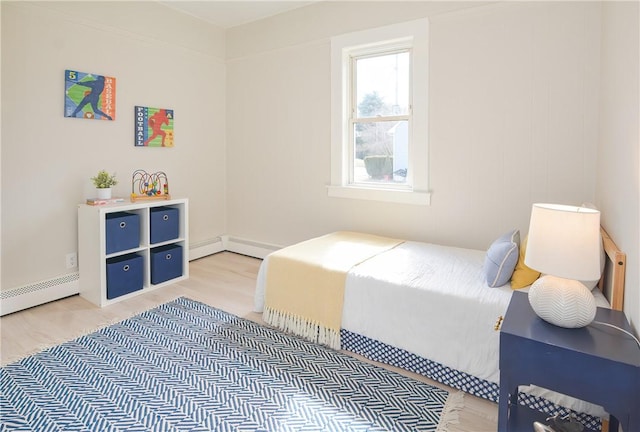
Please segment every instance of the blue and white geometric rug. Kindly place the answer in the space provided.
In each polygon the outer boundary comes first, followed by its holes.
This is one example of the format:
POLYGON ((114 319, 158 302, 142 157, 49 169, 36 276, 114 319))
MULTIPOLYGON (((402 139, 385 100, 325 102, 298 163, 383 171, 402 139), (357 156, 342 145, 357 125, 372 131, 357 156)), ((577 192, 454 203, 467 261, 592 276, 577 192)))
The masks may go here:
POLYGON ((445 431, 447 421, 455 421, 455 406, 461 396, 361 361, 336 351, 313 344, 189 299, 180 298, 124 321, 10 364, 0 369, 0 431, 287 431, 445 431))

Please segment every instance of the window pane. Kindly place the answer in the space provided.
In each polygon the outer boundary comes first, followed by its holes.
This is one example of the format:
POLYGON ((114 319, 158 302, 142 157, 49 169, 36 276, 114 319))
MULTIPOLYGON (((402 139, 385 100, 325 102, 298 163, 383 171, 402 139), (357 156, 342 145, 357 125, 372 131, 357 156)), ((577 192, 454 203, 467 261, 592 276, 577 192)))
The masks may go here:
POLYGON ((354 122, 354 136, 355 142, 354 151, 353 182, 358 183, 370 182, 383 183, 405 184, 408 166, 408 121, 383 121, 379 122, 354 122))
POLYGON ((357 117, 368 117, 398 115, 408 114, 409 98, 409 51, 356 59, 356 95, 357 117))

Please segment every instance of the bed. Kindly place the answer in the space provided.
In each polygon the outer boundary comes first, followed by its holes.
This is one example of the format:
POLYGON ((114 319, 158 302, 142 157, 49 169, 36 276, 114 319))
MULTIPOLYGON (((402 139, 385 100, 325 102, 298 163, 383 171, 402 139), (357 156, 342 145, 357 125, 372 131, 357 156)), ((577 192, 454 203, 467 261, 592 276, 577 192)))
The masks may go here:
MULTIPOLYGON (((499 374, 498 363, 500 318, 505 312, 513 291, 509 282, 488 287, 485 260, 489 251, 468 249, 374 236, 362 233, 339 232, 302 242, 268 255, 260 266, 255 293, 255 310, 262 313, 265 322, 313 341, 359 354, 368 358, 415 372, 471 394, 497 402, 499 390, 499 374), (290 304, 280 300, 292 292, 298 297, 290 304)), ((602 229, 603 251, 607 258, 601 281, 592 281, 594 297, 598 306, 622 309, 625 259, 607 233, 602 229)), ((592 427, 599 427, 600 417, 607 416, 600 407, 532 387, 521 389, 520 402, 551 413, 567 413, 567 407, 578 413, 582 422, 592 427)))

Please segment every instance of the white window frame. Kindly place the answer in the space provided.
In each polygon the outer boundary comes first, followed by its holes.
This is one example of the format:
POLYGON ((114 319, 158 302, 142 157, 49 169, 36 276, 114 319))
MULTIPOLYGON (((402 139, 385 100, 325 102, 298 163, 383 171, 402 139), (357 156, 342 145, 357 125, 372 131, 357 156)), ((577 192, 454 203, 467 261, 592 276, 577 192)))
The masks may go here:
POLYGON ((327 187, 329 197, 349 198, 422 205, 430 205, 430 196, 428 184, 428 48, 428 19, 412 21, 338 36, 331 39, 331 184, 327 187), (409 162, 407 184, 400 186, 389 183, 371 184, 351 183, 352 150, 350 142, 351 88, 353 84, 351 74, 351 57, 365 52, 380 53, 397 48, 409 48, 411 52, 411 82, 409 134, 409 162))

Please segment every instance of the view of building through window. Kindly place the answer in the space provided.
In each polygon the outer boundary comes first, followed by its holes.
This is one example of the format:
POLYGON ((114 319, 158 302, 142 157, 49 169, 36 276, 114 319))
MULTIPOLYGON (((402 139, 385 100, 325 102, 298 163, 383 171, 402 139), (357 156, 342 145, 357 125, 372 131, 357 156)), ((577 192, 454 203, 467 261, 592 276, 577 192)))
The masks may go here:
POLYGON ((409 155, 410 77, 410 53, 407 49, 373 55, 357 56, 352 59, 353 76, 352 113, 353 183, 383 183, 406 184, 409 155))

